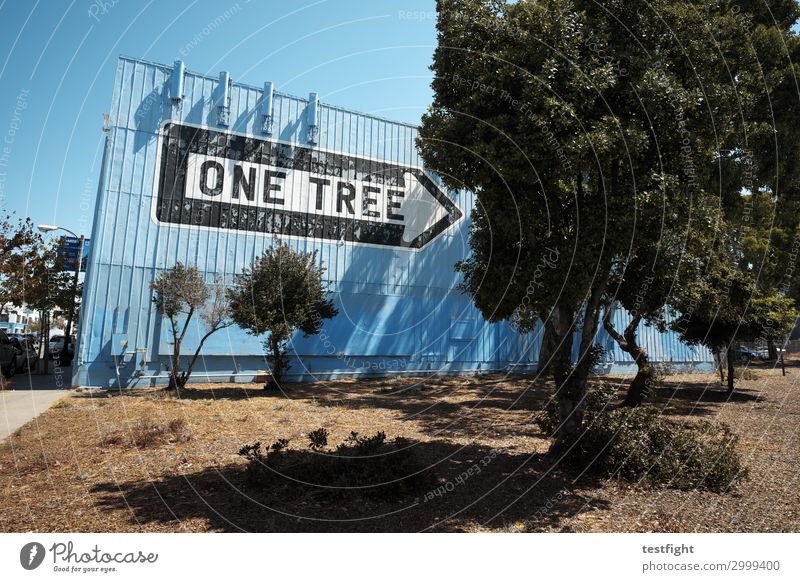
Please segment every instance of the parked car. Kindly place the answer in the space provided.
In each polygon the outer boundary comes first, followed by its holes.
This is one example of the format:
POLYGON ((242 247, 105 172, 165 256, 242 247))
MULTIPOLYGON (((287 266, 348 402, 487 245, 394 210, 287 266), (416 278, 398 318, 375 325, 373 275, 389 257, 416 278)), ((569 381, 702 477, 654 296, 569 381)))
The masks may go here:
POLYGON ((754 348, 745 346, 741 346, 733 351, 733 355, 736 360, 744 362, 750 362, 758 359, 763 360, 768 360, 768 352, 766 348, 754 348))
POLYGON ((29 334, 25 334, 25 337, 28 341, 31 346, 38 352, 40 344, 39 343, 39 339, 37 335, 36 334, 28 333, 29 334))
POLYGON ((2 371, 2 375, 7 378, 13 377, 17 370, 17 362, 18 350, 13 344, 11 339, 4 330, 0 330, 0 371, 2 371))
POLYGON ((35 350, 38 350, 38 342, 35 335, 31 334, 13 334, 9 336, 12 339, 16 339, 22 342, 23 341, 27 342, 29 346, 35 350))
POLYGON ((34 369, 38 360, 38 353, 37 351, 25 336, 14 336, 10 338, 12 344, 18 351, 16 365, 16 371, 25 371, 34 369))
MULTIPOLYGON (((51 337, 48 346, 48 351, 50 359, 57 360, 62 360, 62 353, 64 349, 64 342, 65 336, 61 335, 56 335, 51 337)), ((69 360, 73 358, 76 340, 75 336, 71 336, 71 339, 68 351, 69 360)))

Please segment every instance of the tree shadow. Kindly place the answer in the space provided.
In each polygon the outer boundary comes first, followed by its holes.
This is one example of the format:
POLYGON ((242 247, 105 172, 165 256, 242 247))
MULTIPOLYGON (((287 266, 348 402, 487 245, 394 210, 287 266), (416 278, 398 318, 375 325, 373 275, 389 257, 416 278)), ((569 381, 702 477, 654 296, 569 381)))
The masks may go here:
POLYGON ((688 416, 705 416, 714 415, 718 410, 720 404, 733 403, 750 404, 763 402, 767 399, 759 392, 738 386, 733 393, 729 394, 726 389, 715 382, 665 382, 655 390, 651 403, 664 409, 665 413, 688 416))
POLYGON ((413 443, 414 452, 430 474, 431 489, 400 498, 378 500, 353 489, 332 497, 323 487, 292 483, 275 487, 252 486, 247 480, 244 463, 234 463, 219 467, 209 467, 196 472, 170 475, 151 482, 103 483, 92 488, 92 493, 99 494, 98 509, 130 512, 130 523, 133 528, 155 524, 179 529, 183 522, 190 521, 190 530, 201 519, 206 529, 225 532, 408 532, 428 531, 453 532, 470 530, 486 525, 514 530, 541 531, 560 527, 563 521, 585 511, 609 508, 606 502, 592 501, 590 490, 600 485, 598 481, 586 477, 576 484, 572 484, 572 472, 550 464, 550 460, 539 454, 530 455, 499 451, 475 444, 462 446, 442 441, 413 443))
POLYGON ((531 436, 536 430, 531 421, 534 414, 542 410, 552 398, 555 391, 552 383, 521 375, 494 375, 473 376, 444 376, 423 378, 383 379, 336 385, 336 390, 322 394, 311 385, 291 389, 291 398, 316 399, 319 403, 360 409, 369 408, 387 409, 397 412, 402 420, 416 421, 423 433, 436 437, 443 436, 476 438, 489 431, 499 438, 512 438, 518 436, 531 436))
MULTIPOLYGON (((469 376, 433 376, 413 378, 384 378, 293 383, 286 383, 281 390, 264 390, 261 384, 226 384, 184 388, 179 397, 184 400, 246 400, 250 398, 309 401, 319 405, 355 409, 388 409, 396 412, 400 419, 417 422, 422 432, 434 438, 442 436, 476 438, 489 432, 501 439, 537 435, 538 431, 533 422, 534 415, 543 410, 554 397, 555 387, 552 381, 535 375, 507 375, 494 374, 469 376)), ((731 395, 717 383, 699 379, 695 382, 666 381, 654 390, 647 403, 662 408, 666 414, 685 416, 711 416, 717 413, 720 405, 726 403, 750 404, 763 402, 765 398, 757 391, 740 387, 731 395)), ((175 398, 175 394, 162 390, 144 389, 104 390, 100 396, 144 398, 175 398)), ((630 378, 596 376, 591 379, 591 384, 610 383, 616 386, 619 402, 624 398, 630 378)), ((78 393, 77 397, 98 397, 98 393, 78 393)))
POLYGON ((263 384, 249 384, 233 385, 224 384, 201 389, 193 388, 185 388, 180 391, 180 396, 164 387, 154 388, 138 388, 108 389, 77 392, 73 397, 77 398, 114 398, 118 397, 135 398, 141 398, 153 400, 169 399, 192 400, 245 400, 250 398, 273 397, 280 397, 281 393, 276 390, 264 390, 263 384))

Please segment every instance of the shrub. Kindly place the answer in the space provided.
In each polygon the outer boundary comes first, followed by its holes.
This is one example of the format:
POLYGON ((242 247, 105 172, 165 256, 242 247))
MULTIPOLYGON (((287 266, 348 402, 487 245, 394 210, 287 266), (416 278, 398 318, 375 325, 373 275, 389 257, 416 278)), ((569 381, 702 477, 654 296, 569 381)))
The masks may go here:
POLYGON ((752 370, 745 368, 736 368, 734 371, 734 378, 738 380, 743 380, 747 381, 752 380, 757 380, 759 377, 757 373, 752 370))
POLYGON ((673 362, 665 361, 661 362, 650 363, 650 367, 658 384, 661 384, 667 377, 675 375, 678 373, 678 369, 673 362))
POLYGON ((319 428, 308 434, 310 443, 309 446, 312 450, 317 451, 321 450, 328 445, 328 436, 329 434, 326 428, 319 428))
POLYGON ((117 430, 113 430, 106 433, 102 440, 104 446, 124 445, 139 448, 149 448, 161 445, 167 442, 184 442, 190 440, 193 436, 191 429, 187 426, 185 420, 181 418, 176 418, 164 424, 155 422, 148 418, 140 418, 131 428, 128 435, 117 430))
POLYGON ((611 403, 617 396, 617 388, 612 384, 604 382, 595 383, 587 392, 586 399, 586 414, 592 417, 606 410, 611 403))
MULTIPOLYGON (((589 388, 586 395, 586 402, 585 413, 587 420, 591 420, 594 416, 607 409, 609 405, 617 396, 617 390, 615 386, 604 382, 598 382, 589 388)), ((560 424, 557 402, 552 398, 543 409, 534 415, 534 422, 542 432, 548 435, 554 435, 560 424)))
POLYGON ((621 408, 599 414, 585 426, 581 434, 576 438, 565 457, 565 461, 604 476, 616 476, 631 481, 645 480, 681 489, 706 489, 719 492, 725 491, 748 475, 735 448, 738 440, 725 423, 676 424, 662 417, 660 410, 654 407, 645 406, 634 408, 621 408))
POLYGON ((554 435, 560 424, 558 408, 555 398, 551 398, 547 403, 543 409, 535 413, 533 417, 533 422, 539 429, 543 433, 547 435, 554 435))
POLYGON ((322 487, 322 494, 334 497, 353 495, 381 499, 391 499, 419 493, 429 486, 434 480, 417 457, 409 441, 399 437, 390 442, 382 431, 366 438, 354 432, 333 450, 324 450, 327 445, 327 431, 322 428, 309 433, 311 452, 304 450, 288 450, 288 440, 282 439, 263 450, 260 442, 243 446, 238 453, 248 460, 245 475, 247 482, 251 485, 291 495, 313 489, 317 495, 322 487))

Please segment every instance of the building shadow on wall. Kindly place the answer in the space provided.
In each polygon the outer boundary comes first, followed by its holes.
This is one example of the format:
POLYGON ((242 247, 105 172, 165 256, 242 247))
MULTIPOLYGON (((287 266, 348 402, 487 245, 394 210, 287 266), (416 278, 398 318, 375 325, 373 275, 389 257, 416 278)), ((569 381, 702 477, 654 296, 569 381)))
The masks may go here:
POLYGON ((345 372, 349 371, 347 362, 367 358, 400 358, 411 364, 419 364, 424 358, 435 354, 438 362, 446 362, 448 333, 452 321, 463 311, 474 317, 477 313, 468 296, 462 294, 455 286, 461 277, 455 270, 455 263, 469 255, 466 240, 468 224, 467 219, 419 251, 404 249, 366 247, 347 243, 319 245, 320 257, 330 278, 336 282, 333 286, 339 315, 323 324, 323 335, 303 338, 298 335, 292 340, 292 347, 298 358, 291 372, 315 373, 312 363, 307 370, 302 358, 307 355, 329 355, 333 368, 345 372))

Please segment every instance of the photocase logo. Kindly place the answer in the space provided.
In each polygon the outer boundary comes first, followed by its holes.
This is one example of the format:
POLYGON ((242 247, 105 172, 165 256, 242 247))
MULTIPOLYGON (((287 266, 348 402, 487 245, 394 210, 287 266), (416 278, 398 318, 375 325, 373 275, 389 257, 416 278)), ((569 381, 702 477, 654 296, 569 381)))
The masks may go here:
POLYGON ((33 570, 40 566, 45 557, 45 549, 43 545, 37 542, 30 542, 23 546, 20 552, 20 562, 23 568, 27 570, 33 570))

